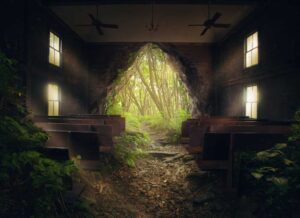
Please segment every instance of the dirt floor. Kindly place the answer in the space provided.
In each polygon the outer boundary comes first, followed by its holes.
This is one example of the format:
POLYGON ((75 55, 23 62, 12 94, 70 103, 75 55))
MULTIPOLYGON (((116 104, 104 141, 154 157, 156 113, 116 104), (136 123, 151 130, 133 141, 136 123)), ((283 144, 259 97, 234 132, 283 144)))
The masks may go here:
POLYGON ((197 168, 194 157, 188 154, 182 145, 169 144, 165 139, 165 135, 152 132, 151 136, 153 142, 145 148, 149 153, 148 157, 138 160, 135 168, 129 168, 125 166, 119 167, 115 167, 111 165, 111 159, 107 157, 103 159, 103 166, 100 171, 93 171, 81 170, 81 184, 85 185, 82 195, 94 204, 93 206, 97 212, 97 217, 125 218, 159 217, 167 218, 170 217, 195 217, 199 218, 203 217, 208 218, 219 217, 221 218, 232 217, 233 206, 229 196, 225 196, 222 190, 222 181, 219 175, 202 171, 197 168))

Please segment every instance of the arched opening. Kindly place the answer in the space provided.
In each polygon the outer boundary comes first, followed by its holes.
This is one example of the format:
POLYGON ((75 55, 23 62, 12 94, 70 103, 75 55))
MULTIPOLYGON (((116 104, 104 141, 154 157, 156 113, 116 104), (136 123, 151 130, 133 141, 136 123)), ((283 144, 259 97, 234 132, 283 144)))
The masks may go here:
POLYGON ((172 57, 161 49, 158 45, 149 43, 140 48, 136 54, 133 62, 128 68, 119 74, 113 85, 111 90, 108 94, 107 101, 107 114, 121 114, 127 119, 127 129, 132 130, 140 130, 142 126, 146 125, 163 130, 172 131, 175 133, 179 133, 181 122, 191 116, 193 110, 194 102, 185 83, 186 79, 184 73, 182 73, 179 61, 172 57))

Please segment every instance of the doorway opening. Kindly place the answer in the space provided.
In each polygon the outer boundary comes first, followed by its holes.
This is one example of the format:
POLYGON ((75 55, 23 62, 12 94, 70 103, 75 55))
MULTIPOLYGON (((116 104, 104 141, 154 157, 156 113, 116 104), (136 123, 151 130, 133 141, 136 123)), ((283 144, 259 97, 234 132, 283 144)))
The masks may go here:
POLYGON ((114 87, 108 96, 107 105, 107 114, 122 114, 126 119, 126 129, 134 131, 141 131, 146 127, 158 130, 164 130, 175 136, 179 134, 182 121, 190 117, 192 108, 192 101, 187 88, 182 80, 184 76, 180 71, 177 62, 155 44, 148 43, 141 48, 136 55, 135 59, 131 66, 125 71, 119 74, 118 78, 115 82, 114 87))

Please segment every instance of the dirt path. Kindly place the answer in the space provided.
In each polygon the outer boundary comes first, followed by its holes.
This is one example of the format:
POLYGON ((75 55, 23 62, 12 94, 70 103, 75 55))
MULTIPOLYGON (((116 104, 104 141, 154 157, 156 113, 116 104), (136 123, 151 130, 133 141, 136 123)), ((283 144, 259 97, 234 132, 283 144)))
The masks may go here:
POLYGON ((171 217, 220 217, 225 218, 230 216, 231 207, 229 201, 224 199, 222 195, 217 191, 218 181, 214 175, 200 171, 196 165, 193 156, 188 155, 183 146, 166 144, 164 135, 152 132, 151 136, 154 140, 152 144, 146 147, 150 154, 149 157, 137 161, 135 168, 122 167, 117 170, 111 171, 107 160, 106 166, 108 169, 103 168, 102 172, 81 171, 83 177, 88 186, 84 193, 85 197, 94 202, 94 206, 98 213, 97 217, 125 218, 126 217, 162 217, 166 218, 171 217))

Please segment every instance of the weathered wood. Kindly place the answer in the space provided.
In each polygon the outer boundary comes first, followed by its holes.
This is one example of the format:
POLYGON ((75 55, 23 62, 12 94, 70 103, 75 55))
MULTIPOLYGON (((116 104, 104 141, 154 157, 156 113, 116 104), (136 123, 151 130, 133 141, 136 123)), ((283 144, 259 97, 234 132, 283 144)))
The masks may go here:
POLYGON ((184 133, 189 135, 190 139, 188 150, 192 153, 197 152, 202 153, 202 159, 196 161, 202 170, 225 170, 227 174, 226 184, 228 188, 233 188, 233 169, 234 161, 233 159, 235 151, 258 150, 266 149, 277 143, 281 143, 286 141, 289 131, 289 122, 283 122, 260 120, 262 121, 246 120, 240 120, 232 118, 203 118, 196 121, 189 121, 186 123, 190 123, 189 129, 187 131, 187 125, 184 127, 186 132, 184 133))
POLYGON ((33 121, 37 123, 67 123, 72 124, 93 125, 111 125, 112 127, 112 132, 113 136, 117 136, 121 134, 125 129, 125 120, 123 117, 116 115, 117 116, 103 115, 73 115, 71 116, 55 116, 51 117, 45 116, 37 116, 33 117, 33 121))
POLYGON ((197 160, 197 163, 200 169, 203 170, 228 170, 229 166, 229 161, 226 161, 222 160, 224 161, 208 160, 197 160))

